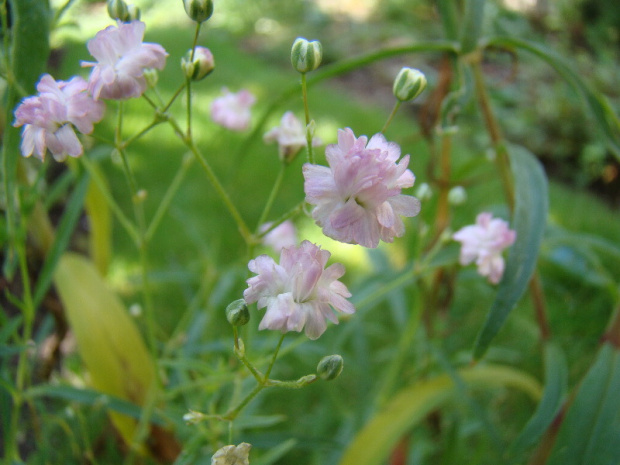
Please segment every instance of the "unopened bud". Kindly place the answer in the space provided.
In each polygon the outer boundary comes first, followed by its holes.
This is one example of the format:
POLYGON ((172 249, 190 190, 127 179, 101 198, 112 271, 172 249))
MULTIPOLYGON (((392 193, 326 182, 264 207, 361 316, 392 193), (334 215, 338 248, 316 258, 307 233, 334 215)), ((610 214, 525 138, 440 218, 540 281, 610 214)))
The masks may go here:
POLYGON ((420 184, 416 191, 416 196, 420 201, 424 201, 429 200, 432 196, 433 193, 431 188, 429 184, 427 183, 424 183, 420 184))
POLYGON ((198 46, 194 50, 194 56, 191 60, 192 50, 189 50, 186 55, 181 61, 181 66, 186 77, 197 82, 202 79, 212 72, 215 66, 213 56, 210 50, 207 48, 198 46))
POLYGON ((244 299, 238 299, 229 304, 226 309, 226 317, 229 323, 234 326, 242 326, 248 323, 250 319, 249 311, 246 303, 244 299))
POLYGON ((322 358, 317 366, 317 373, 320 378, 327 381, 332 380, 338 377, 341 373, 343 369, 343 359, 339 354, 327 356, 322 358))
POLYGON ((135 5, 131 4, 127 6, 128 12, 128 17, 127 21, 135 21, 140 20, 141 16, 141 12, 140 8, 135 5))
POLYGON ((466 202, 467 198, 467 194, 465 188, 461 186, 454 186, 448 193, 448 202, 452 205, 456 206, 461 205, 466 202))
POLYGON ((312 71, 318 68, 322 59, 322 44, 318 41, 309 41, 303 38, 297 38, 292 46, 291 55, 291 62, 294 69, 301 73, 312 71))
POLYGON ((157 70, 153 68, 147 68, 143 71, 143 75, 149 88, 155 88, 158 82, 158 80, 159 74, 157 70))
POLYGON ((419 70, 411 68, 403 67, 400 71, 395 79, 393 86, 393 94, 398 100, 402 102, 411 100, 418 96, 425 89, 427 82, 425 75, 419 70))
POLYGON ((129 12, 127 4, 122 0, 107 0, 107 10, 109 15, 111 19, 115 20, 119 20, 122 22, 127 22, 129 19, 129 12))
POLYGON ((212 0, 183 0, 184 7, 186 12, 191 19, 195 21, 200 23, 205 21, 210 18, 212 14, 214 9, 212 0))

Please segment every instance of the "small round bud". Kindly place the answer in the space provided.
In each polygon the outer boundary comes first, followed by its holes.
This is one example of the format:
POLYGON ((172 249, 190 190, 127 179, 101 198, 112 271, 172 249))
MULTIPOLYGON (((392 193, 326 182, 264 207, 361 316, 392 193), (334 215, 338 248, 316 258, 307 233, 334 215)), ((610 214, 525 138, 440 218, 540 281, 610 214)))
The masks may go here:
POLYGON ((393 94, 398 100, 402 102, 411 100, 417 97, 425 89, 427 82, 425 75, 419 70, 411 68, 403 67, 400 71, 395 79, 393 86, 393 94))
POLYGON ((432 196, 433 194, 432 189, 428 183, 423 183, 421 184, 420 184, 416 191, 416 196, 420 201, 424 201, 429 200, 432 196))
POLYGON ((332 380, 338 377, 341 373, 343 369, 343 358, 339 355, 331 355, 322 358, 317 366, 317 373, 320 378, 327 381, 332 380))
POLYGON ((128 17, 127 22, 133 21, 140 20, 141 16, 141 12, 140 8, 135 5, 131 4, 132 5, 128 5, 127 10, 128 8, 128 17))
POLYGON ((202 79, 212 72, 215 66, 213 56, 210 50, 206 47, 195 47, 193 61, 191 60, 192 50, 189 50, 186 55, 181 61, 181 67, 186 77, 197 82, 202 79))
POLYGON ((454 186, 448 193, 448 202, 452 205, 456 206, 461 205, 466 202, 467 198, 467 194, 465 188, 461 186, 454 186))
POLYGON ((143 75, 149 88, 155 88, 158 82, 158 80, 159 74, 157 69, 151 68, 147 68, 143 71, 143 75))
POLYGON ((184 7, 186 12, 191 19, 195 21, 200 23, 205 21, 211 17, 214 8, 213 4, 213 0, 183 0, 184 7))
POLYGON ((127 4, 122 0, 107 0, 107 10, 109 15, 111 19, 115 20, 119 20, 126 23, 129 19, 129 12, 127 4))
POLYGON ((238 299, 229 304, 226 309, 226 317, 229 323, 234 326, 242 326, 248 323, 250 319, 249 311, 246 303, 244 299, 238 299))
POLYGON ((291 62, 294 69, 301 73, 312 71, 318 68, 322 59, 322 44, 318 41, 309 41, 303 38, 297 38, 292 46, 291 55, 291 62))

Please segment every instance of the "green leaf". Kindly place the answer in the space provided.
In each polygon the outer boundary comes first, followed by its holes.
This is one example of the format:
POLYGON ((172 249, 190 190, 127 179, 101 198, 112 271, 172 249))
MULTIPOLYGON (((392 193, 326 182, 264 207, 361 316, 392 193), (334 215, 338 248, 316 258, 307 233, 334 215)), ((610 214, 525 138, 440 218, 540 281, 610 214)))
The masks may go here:
POLYGON ((488 41, 489 46, 512 48, 518 48, 529 52, 541 58, 556 70, 558 74, 579 92, 596 120, 598 129, 602 132, 609 146, 616 158, 620 159, 620 120, 607 99, 601 94, 593 90, 571 67, 566 61, 552 50, 543 45, 522 39, 507 37, 497 37, 488 41))
MULTIPOLYGON (((11 44, 9 70, 6 70, 8 84, 5 121, 2 145, 2 158, 3 186, 6 198, 12 200, 6 204, 7 228, 10 241, 17 234, 18 222, 20 221, 19 200, 17 188, 17 167, 20 155, 21 128, 16 128, 11 124, 14 119, 13 112, 18 102, 27 93, 34 91, 34 86, 39 77, 44 71, 49 53, 49 3, 45 0, 21 0, 11 2, 12 12, 11 44)), ((12 273, 11 268, 12 255, 9 254, 5 266, 5 271, 12 273)))
POLYGON ((609 344, 604 344, 599 352, 595 361, 583 381, 562 423, 547 465, 610 465, 620 463, 620 352, 609 344))
POLYGON ((463 28, 461 32, 461 53, 466 54, 472 52, 477 48, 479 39, 481 35, 482 24, 484 15, 485 0, 467 0, 465 12, 463 20, 463 28))
POLYGON ((252 465, 270 465, 277 462, 281 458, 287 453, 293 449, 298 443, 298 439, 291 438, 278 445, 274 447, 257 459, 252 460, 252 465))
POLYGON ((82 211, 84 200, 89 183, 89 176, 83 173, 66 205, 63 215, 59 223, 51 249, 47 253, 45 261, 43 265, 34 291, 34 306, 36 307, 40 304, 48 290, 53 278, 53 274, 59 259, 66 250, 82 211))
POLYGON ((560 409, 567 390, 568 367, 563 352, 555 345, 551 343, 547 343, 544 350, 545 386, 542 398, 534 414, 528 422, 520 434, 510 447, 505 457, 515 458, 529 447, 533 446, 541 437, 550 425, 560 409))
POLYGON ((445 35, 448 40, 457 41, 459 34, 459 22, 458 17, 459 15, 457 2, 453 0, 437 0, 437 7, 442 23, 445 35))
MULTIPOLYGON (((375 415, 357 435, 344 453, 339 465, 379 465, 385 463, 387 458, 402 435, 424 419, 431 412, 439 408, 458 395, 459 391, 451 377, 447 373, 431 379, 421 381, 396 393, 385 407, 375 415)), ((541 389, 539 383, 528 374, 512 368, 499 365, 481 365, 461 369, 456 372, 469 388, 510 387, 520 389, 537 400, 541 389)))
POLYGON ((548 210, 548 191, 547 180, 542 167, 534 155, 524 148, 516 146, 509 146, 509 154, 515 189, 515 206, 511 225, 516 231, 516 241, 510 249, 503 278, 499 285, 497 294, 475 344, 474 351, 474 358, 479 359, 483 356, 490 344, 501 328, 510 312, 515 306, 527 288, 531 277, 535 269, 539 250, 545 228, 548 210))

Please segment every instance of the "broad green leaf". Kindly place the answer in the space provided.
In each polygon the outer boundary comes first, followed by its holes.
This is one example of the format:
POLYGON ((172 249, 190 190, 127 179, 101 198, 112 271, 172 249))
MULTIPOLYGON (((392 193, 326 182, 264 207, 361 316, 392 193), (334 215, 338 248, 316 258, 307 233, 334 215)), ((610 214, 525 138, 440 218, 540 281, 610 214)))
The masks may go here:
MULTIPOLYGON (((390 402, 370 420, 354 439, 345 452, 339 465, 380 465, 385 463, 390 453, 402 435, 419 423, 431 412, 439 408, 458 395, 459 391, 450 375, 444 374, 431 379, 421 381, 396 393, 390 402)), ((468 388, 512 387, 521 390, 536 400, 540 397, 541 389, 539 383, 528 374, 512 368, 499 365, 481 365, 462 369, 456 372, 468 388)))
POLYGON ((593 90, 571 67, 566 61, 555 52, 541 44, 532 42, 522 39, 507 37, 496 37, 488 41, 489 46, 516 48, 532 53, 545 61, 557 71, 560 76, 564 79, 580 93, 596 120, 598 129, 603 133, 609 146, 616 158, 620 159, 620 120, 607 99, 601 94, 593 90))
POLYGON ((620 352, 610 344, 603 344, 594 363, 582 382, 574 400, 570 405, 556 438, 555 444, 547 465, 610 465, 620 463, 620 352))
POLYGON ((459 36, 459 19, 458 4, 453 0, 437 0, 437 7, 442 23, 445 35, 448 40, 457 41, 459 36))
POLYGON ((565 395, 567 391, 568 368, 563 352, 555 345, 548 342, 544 348, 544 358, 545 382, 543 396, 534 414, 528 422, 520 434, 510 447, 506 455, 507 458, 516 458, 526 449, 534 445, 542 436, 552 422, 561 407, 565 395))
POLYGON ((34 306, 36 307, 40 304, 48 290, 53 278, 53 273, 60 257, 66 250, 82 211, 85 196, 89 182, 89 177, 85 173, 78 182, 67 203, 54 237, 54 241, 50 249, 47 253, 34 292, 34 306))
MULTIPOLYGON (((96 390, 139 405, 145 402, 149 393, 156 385, 155 367, 141 336, 118 296, 108 288, 92 262, 86 258, 68 251, 59 260, 54 277, 54 283, 62 301, 71 328, 75 335, 79 353, 89 372, 92 385, 96 390)), ((128 444, 132 443, 136 425, 135 420, 125 415, 110 413, 111 418, 114 424, 128 444)))
POLYGON ((510 249, 503 278, 499 285, 497 294, 475 344, 474 351, 474 358, 479 359, 483 356, 490 344, 501 328, 510 312, 515 306, 525 291, 536 266, 536 262, 546 223, 548 208, 548 189, 546 176, 538 160, 526 149, 516 146, 509 146, 509 154, 515 189, 515 204, 511 226, 516 232, 516 241, 510 249))
POLYGON ((465 4, 465 9, 463 21, 463 27, 461 31, 461 54, 467 54, 475 50, 478 44, 479 39, 481 35, 482 24, 484 15, 485 0, 467 0, 465 4))

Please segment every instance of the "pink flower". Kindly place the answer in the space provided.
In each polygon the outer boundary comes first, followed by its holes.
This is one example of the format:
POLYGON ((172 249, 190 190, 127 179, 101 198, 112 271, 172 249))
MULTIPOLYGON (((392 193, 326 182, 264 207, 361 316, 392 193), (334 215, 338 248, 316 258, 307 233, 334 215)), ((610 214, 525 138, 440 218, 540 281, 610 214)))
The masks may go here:
POLYGON ((225 87, 222 90, 223 95, 215 99, 211 105, 211 117, 214 122, 228 129, 236 131, 243 131, 249 127, 251 117, 250 108, 255 102, 255 97, 247 90, 242 90, 237 93, 231 93, 225 87))
POLYGON ((338 144, 327 145, 326 156, 329 167, 307 164, 302 167, 305 181, 306 202, 316 206, 311 214, 322 228, 325 235, 342 242, 359 244, 371 248, 377 247, 380 240, 391 243, 394 237, 401 237, 404 233, 404 224, 399 215, 413 217, 420 212, 420 202, 415 197, 401 194, 401 189, 413 186, 415 178, 412 172, 408 169, 409 155, 404 156, 399 163, 400 147, 395 142, 387 142, 382 134, 376 134, 367 142, 366 135, 356 139, 351 129, 338 130, 338 144))
POLYGON ((116 99, 120 100, 140 96, 145 92, 147 84, 142 72, 147 68, 164 69, 167 53, 161 45, 152 43, 143 43, 145 24, 139 21, 134 21, 127 23, 118 23, 118 26, 110 26, 99 32, 87 44, 88 51, 98 62, 82 62, 82 67, 93 67, 89 80, 89 90, 96 99, 116 99))
POLYGON ((48 74, 44 74, 37 85, 38 95, 24 99, 15 111, 15 128, 24 125, 22 136, 21 151, 23 156, 28 157, 33 154, 43 161, 48 148, 57 161, 63 161, 67 155, 77 157, 83 154, 83 148, 74 130, 74 125, 81 133, 90 134, 93 130, 93 124, 101 120, 104 113, 105 107, 103 103, 94 101, 86 91, 88 86, 87 82, 81 77, 73 77, 69 82, 57 81, 48 74))
POLYGON ((483 212, 477 216, 475 225, 470 225, 462 228, 451 236, 455 240, 461 242, 460 263, 466 265, 475 261, 480 275, 486 276, 491 283, 496 284, 500 281, 504 271, 504 261, 502 255, 502 251, 513 244, 516 238, 516 232, 509 229, 508 223, 500 219, 493 219, 491 213, 483 212))
MULTIPOLYGON (((281 120, 280 126, 273 128, 264 135, 263 140, 267 143, 277 141, 279 148, 279 155, 282 160, 290 160, 307 144, 306 135, 306 129, 291 111, 287 111, 283 116, 281 120)), ((318 138, 312 138, 312 145, 317 146, 322 145, 322 141, 318 138)))
MULTIPOLYGON (((295 246, 297 243, 297 233, 294 225, 289 219, 276 227, 264 236, 262 241, 264 245, 271 247, 275 252, 279 253, 284 248, 295 246)), ((260 228, 261 232, 268 230, 271 226, 272 223, 266 223, 260 228)))
POLYGON ((355 307, 345 299, 351 296, 345 285, 337 280, 345 273, 343 264, 334 264, 325 269, 326 264, 331 254, 308 241, 303 241, 299 247, 289 247, 282 250, 279 265, 267 255, 262 255, 249 262, 248 269, 258 275, 246 280, 249 286, 244 292, 244 298, 247 303, 258 302, 258 309, 268 307, 258 329, 279 330, 283 332, 294 331, 300 332, 305 327, 305 334, 311 339, 317 339, 326 329, 326 318, 337 325, 338 321, 332 309, 348 314, 354 313, 355 307))

